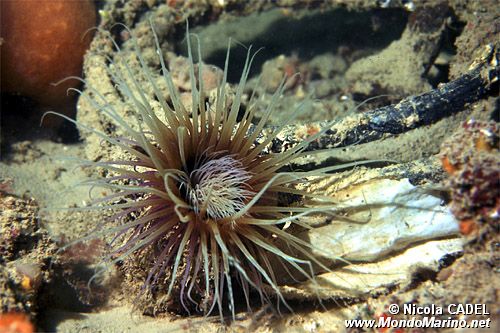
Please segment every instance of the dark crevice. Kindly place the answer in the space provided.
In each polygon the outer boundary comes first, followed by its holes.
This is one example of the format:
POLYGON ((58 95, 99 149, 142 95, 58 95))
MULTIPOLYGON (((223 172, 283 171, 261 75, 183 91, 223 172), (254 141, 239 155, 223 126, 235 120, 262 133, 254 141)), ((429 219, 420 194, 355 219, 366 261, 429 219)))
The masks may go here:
MULTIPOLYGON (((460 21, 452 14, 449 18, 447 25, 442 36, 440 51, 441 55, 446 55, 450 58, 455 56, 457 52, 455 44, 456 39, 462 33, 465 23, 460 21)), ((435 70, 433 74, 427 73, 427 79, 433 88, 437 88, 440 83, 444 83, 449 82, 449 61, 445 61, 440 63, 435 61, 433 65, 435 70)))
MULTIPOLYGON (((268 29, 257 35, 244 41, 245 36, 230 36, 247 46, 253 45, 253 50, 260 50, 252 66, 250 76, 254 76, 259 73, 262 65, 266 60, 271 59, 283 54, 289 56, 293 55, 304 61, 309 60, 318 55, 328 53, 349 55, 351 61, 359 56, 357 50, 362 49, 369 53, 375 52, 384 48, 393 41, 399 39, 407 23, 408 13, 401 9, 376 9, 368 11, 349 11, 343 8, 338 8, 328 11, 303 11, 297 16, 273 15, 274 20, 269 25, 268 29)), ((227 41, 224 37, 231 34, 225 31, 233 31, 234 21, 229 21, 227 28, 222 24, 192 28, 192 32, 197 33, 201 40, 201 48, 205 51, 204 62, 223 68, 226 56, 227 41)), ((247 48, 237 45, 232 48, 229 65, 228 80, 233 83, 238 82, 247 56, 247 48)), ((179 54, 187 55, 187 49, 184 37, 186 31, 178 31, 176 50, 179 54)), ((244 17, 236 19, 242 27, 249 25, 257 19, 259 14, 254 14, 253 17, 244 17)))

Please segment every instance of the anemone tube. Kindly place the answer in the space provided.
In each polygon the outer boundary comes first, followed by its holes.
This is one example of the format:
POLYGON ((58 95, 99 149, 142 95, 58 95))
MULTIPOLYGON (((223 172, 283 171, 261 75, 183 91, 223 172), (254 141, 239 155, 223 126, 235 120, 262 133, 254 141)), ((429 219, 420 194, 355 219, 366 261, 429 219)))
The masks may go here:
MULTIPOLYGON (((100 227, 77 242, 112 234, 111 250, 103 261, 106 267, 148 252, 153 253, 142 289, 151 293, 159 286, 165 287, 167 297, 176 297, 187 314, 193 311, 210 315, 216 306, 222 321, 224 311, 228 310, 235 319, 234 281, 239 282, 249 311, 251 289, 258 294, 263 305, 270 304, 275 297, 278 308, 282 304, 292 311, 279 289, 274 263, 278 262, 293 279, 307 279, 315 283, 315 266, 325 271, 330 269, 312 253, 313 245, 287 231, 291 224, 303 229, 311 228, 301 219, 319 213, 334 214, 338 204, 331 198, 296 188, 297 184, 307 183, 310 178, 327 176, 329 172, 347 165, 333 166, 302 172, 285 172, 279 171, 298 157, 308 154, 304 149, 328 130, 328 126, 282 153, 269 153, 265 149, 302 109, 300 105, 288 121, 264 136, 263 130, 284 90, 286 79, 282 80, 260 120, 255 121, 255 94, 251 95, 244 113, 241 107, 241 100, 255 54, 249 48, 239 84, 232 102, 227 97, 226 85, 231 41, 228 46, 222 82, 218 85, 215 102, 209 106, 203 84, 201 54, 198 40, 199 66, 195 66, 189 31, 187 35, 191 90, 191 107, 184 105, 163 58, 158 38, 152 26, 162 76, 171 97, 168 102, 162 94, 138 46, 136 37, 129 31, 142 76, 148 83, 160 105, 161 116, 149 100, 127 61, 123 60, 119 66, 111 60, 106 72, 116 84, 117 88, 135 110, 136 129, 128 123, 98 90, 88 85, 83 79, 74 77, 86 84, 87 92, 73 89, 123 129, 127 135, 114 137, 60 114, 83 130, 92 132, 103 140, 127 153, 130 159, 93 162, 83 162, 84 166, 107 170, 109 177, 87 181, 86 185, 113 189, 114 193, 94 201, 82 210, 119 210, 108 220, 114 225, 110 227, 100 227), (302 205, 292 206, 280 204, 278 196, 300 196, 302 205), (223 306, 228 299, 228 308, 223 306)), ((107 33, 117 52, 122 52, 112 37, 107 33)))

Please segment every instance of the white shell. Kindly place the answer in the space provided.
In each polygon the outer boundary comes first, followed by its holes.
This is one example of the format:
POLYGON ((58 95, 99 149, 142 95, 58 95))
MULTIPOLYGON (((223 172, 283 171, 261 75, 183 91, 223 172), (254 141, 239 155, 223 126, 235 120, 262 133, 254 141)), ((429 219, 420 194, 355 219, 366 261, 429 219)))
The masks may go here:
POLYGON ((305 237, 315 247, 316 255, 332 259, 340 258, 351 263, 342 262, 332 267, 331 272, 326 272, 317 276, 315 284, 309 281, 298 285, 282 287, 284 294, 291 298, 316 297, 326 298, 333 297, 357 297, 395 285, 405 286, 410 283, 414 272, 423 269, 436 271, 440 268, 439 261, 449 254, 456 254, 462 251, 462 241, 459 235, 458 223, 447 207, 442 205, 441 199, 429 194, 424 190, 410 184, 408 180, 375 179, 343 190, 347 193, 337 193, 339 197, 345 197, 348 193, 349 201, 341 207, 356 207, 362 210, 347 216, 361 223, 353 223, 342 221, 335 221, 308 231, 305 237))

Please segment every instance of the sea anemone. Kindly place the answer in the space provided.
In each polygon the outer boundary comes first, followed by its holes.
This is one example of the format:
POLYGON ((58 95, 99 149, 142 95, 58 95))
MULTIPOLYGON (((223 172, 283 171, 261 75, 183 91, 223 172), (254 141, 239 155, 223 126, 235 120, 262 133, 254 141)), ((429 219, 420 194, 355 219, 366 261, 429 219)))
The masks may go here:
MULTIPOLYGON (((284 78, 261 118, 257 120, 253 93, 243 109, 242 99, 254 54, 250 47, 240 80, 233 97, 228 99, 227 78, 230 49, 228 48, 223 76, 216 89, 216 98, 209 103, 202 78, 203 66, 198 44, 198 65, 193 60, 189 31, 187 35, 191 93, 191 104, 185 105, 162 56, 157 35, 152 27, 163 80, 168 88, 169 98, 164 97, 138 46, 136 37, 129 31, 143 79, 148 83, 148 87, 142 86, 126 60, 115 63, 110 58, 107 72, 121 93, 134 109, 135 124, 128 123, 97 89, 87 85, 87 93, 78 92, 96 108, 123 129, 126 135, 114 137, 64 116, 83 130, 91 131, 110 144, 124 151, 128 157, 122 160, 86 162, 87 166, 98 168, 107 176, 87 183, 115 190, 113 194, 94 200, 92 205, 80 209, 119 210, 107 222, 114 223, 111 227, 101 224, 98 229, 77 241, 113 234, 110 251, 105 260, 107 266, 129 261, 140 262, 144 270, 141 293, 177 301, 181 312, 211 314, 216 306, 221 317, 228 310, 235 317, 235 285, 250 310, 252 293, 257 294, 264 305, 276 300, 277 310, 282 303, 291 310, 280 290, 277 270, 288 273, 293 279, 306 279, 315 282, 315 269, 329 270, 325 264, 312 254, 314 246, 290 231, 309 227, 301 218, 313 214, 331 211, 335 203, 329 198, 309 192, 299 185, 307 182, 308 177, 324 176, 339 166, 326 167, 312 171, 292 172, 283 171, 293 160, 305 154, 304 149, 326 131, 328 126, 282 153, 272 153, 268 147, 287 124, 269 131, 265 127, 283 92, 286 83, 284 78), (153 90, 156 102, 147 97, 146 89, 153 90)), ((109 33, 118 54, 122 52, 109 33)))

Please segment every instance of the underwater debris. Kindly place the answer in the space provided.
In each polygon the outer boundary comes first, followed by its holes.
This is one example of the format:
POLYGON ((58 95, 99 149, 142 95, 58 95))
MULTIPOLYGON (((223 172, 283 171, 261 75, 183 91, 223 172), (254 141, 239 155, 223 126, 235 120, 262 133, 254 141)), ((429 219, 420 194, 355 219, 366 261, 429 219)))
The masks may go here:
MULTIPOLYGON (((441 85, 437 88, 428 92, 415 96, 411 96, 402 100, 397 104, 381 107, 374 110, 348 115, 341 118, 332 125, 330 129, 307 148, 311 150, 318 149, 345 147, 349 145, 370 142, 393 135, 400 134, 421 127, 432 124, 444 118, 462 111, 465 106, 488 96, 495 92, 493 83, 497 82, 500 74, 496 61, 499 56, 499 50, 489 45, 484 48, 484 52, 475 62, 473 69, 469 72, 450 82, 441 85)), ((273 146, 282 148, 283 144, 280 136, 273 140, 273 146)), ((291 125, 283 131, 293 131, 296 125, 291 125)), ((287 137, 286 139, 294 143, 293 138, 287 137)))
POLYGON ((318 292, 321 298, 362 298, 374 292, 382 292, 396 285, 403 288, 411 284, 415 271, 426 270, 437 272, 441 267, 440 261, 444 256, 459 255, 463 250, 457 222, 447 207, 442 205, 442 199, 432 196, 422 189, 411 185, 407 179, 396 180, 378 179, 372 175, 369 179, 358 180, 352 179, 352 185, 335 190, 334 197, 346 203, 336 209, 345 211, 345 219, 349 221, 358 221, 358 223, 347 223, 340 217, 314 222, 318 225, 307 232, 307 237, 312 243, 339 258, 345 259, 349 264, 343 262, 331 265, 331 271, 318 274, 318 287, 305 282, 283 287, 286 296, 301 299, 306 298, 313 299, 318 292))

